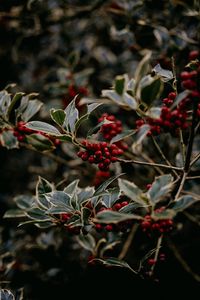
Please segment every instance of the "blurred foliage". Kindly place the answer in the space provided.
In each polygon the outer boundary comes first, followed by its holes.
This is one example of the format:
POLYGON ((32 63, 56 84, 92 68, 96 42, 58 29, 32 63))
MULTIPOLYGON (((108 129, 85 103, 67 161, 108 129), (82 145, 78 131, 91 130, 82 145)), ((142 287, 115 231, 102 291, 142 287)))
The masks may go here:
MULTIPOLYGON (((22 90, 28 93, 37 92, 44 105, 38 116, 45 121, 49 120, 49 108, 64 108, 72 99, 75 93, 79 93, 79 98, 91 97, 98 98, 102 90, 110 88, 116 75, 126 73, 132 78, 142 58, 151 50, 151 58, 152 68, 159 63, 163 68, 174 72, 171 58, 174 57, 177 75, 183 68, 190 52, 199 48, 200 17, 200 4, 198 0, 189 1, 173 0, 134 0, 107 1, 75 0, 31 0, 27 1, 5 0, 0 2, 0 90, 15 82, 18 85, 12 87, 12 91, 17 92, 22 90)), ((11 288, 17 299, 21 299, 20 288, 24 288, 24 299, 36 300, 43 299, 54 299, 66 292, 66 287, 71 291, 76 284, 84 287, 89 279, 97 289, 99 284, 93 279, 97 272, 108 280, 112 277, 116 280, 116 284, 121 284, 115 272, 108 270, 102 271, 101 267, 87 267, 88 252, 84 250, 80 251, 80 247, 76 242, 76 237, 68 235, 59 228, 41 231, 37 228, 31 226, 16 228, 17 222, 3 219, 1 223, 0 270, 0 279, 2 288, 11 288)), ((49 157, 24 149, 19 152, 15 149, 8 151, 1 147, 0 152, 1 167, 0 178, 0 191, 1 217, 8 208, 14 208, 12 198, 18 194, 34 194, 38 175, 42 176, 61 187, 81 176, 81 184, 83 188, 94 180, 94 170, 80 163, 74 153, 74 145, 63 145, 55 150, 56 154, 68 162, 64 165, 49 157)), ((172 238, 177 241, 194 271, 198 272, 199 246, 197 236, 199 228, 199 216, 194 224, 183 215, 178 217, 178 227, 184 226, 183 235, 178 229, 172 238)), ((169 258, 167 265, 160 266, 161 282, 166 289, 167 284, 173 286, 175 278, 179 277, 189 285, 196 287, 189 275, 182 274, 182 270, 173 258, 169 258)), ((151 169, 123 165, 123 171, 130 175, 136 175, 135 182, 144 185, 152 181, 154 174, 151 169)), ((131 111, 108 106, 104 109, 116 114, 128 127, 132 128, 138 116, 131 111)), ((178 152, 174 137, 158 137, 163 151, 173 160, 178 152)), ((147 250, 141 241, 140 232, 136 234, 137 249, 131 249, 134 254, 134 263, 147 250)), ((126 271, 119 271, 123 285, 135 279, 138 289, 145 284, 134 278, 126 271)), ((155 158, 155 147, 149 141, 144 144, 144 149, 148 149, 151 157, 155 158)), ((93 127, 99 115, 99 111, 91 117, 88 127, 93 127)), ((188 182, 188 186, 198 193, 198 186, 188 182)), ((80 101, 79 111, 84 111, 85 107, 80 101)), ((113 171, 119 173, 122 169, 118 166, 113 171)), ((164 92, 170 90, 172 86, 166 85, 164 92)), ((195 140, 195 151, 199 140, 195 140)), ((84 127, 80 133, 86 133, 84 127)), ((195 213, 199 215, 198 207, 195 213)))

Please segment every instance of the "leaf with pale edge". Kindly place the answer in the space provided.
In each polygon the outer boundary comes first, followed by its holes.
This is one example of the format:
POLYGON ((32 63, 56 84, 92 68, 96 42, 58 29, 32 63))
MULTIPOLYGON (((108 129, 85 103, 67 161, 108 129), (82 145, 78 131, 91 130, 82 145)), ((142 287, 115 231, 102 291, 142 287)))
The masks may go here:
POLYGON ((106 210, 104 211, 99 212, 93 220, 94 222, 106 224, 115 223, 117 223, 128 220, 141 220, 142 218, 141 216, 132 214, 122 213, 115 211, 106 210))
POLYGON ((79 118, 79 113, 78 109, 77 109, 75 104, 77 97, 77 95, 70 103, 66 108, 65 110, 66 116, 64 121, 64 125, 66 129, 73 133, 75 130, 75 125, 77 121, 79 118))
POLYGON ((45 196, 46 193, 49 193, 53 191, 53 185, 50 183, 45 179, 39 176, 39 178, 36 187, 36 198, 38 202, 39 206, 40 206, 45 209, 49 208, 50 207, 50 203, 47 200, 45 196))
POLYGON ((87 233, 89 234, 85 235, 82 234, 77 237, 77 242, 85 249, 93 253, 96 246, 96 242, 94 238, 91 234, 87 233))
POLYGON ((173 186, 173 178, 171 174, 166 174, 155 178, 155 180, 152 184, 151 188, 148 190, 147 195, 151 204, 154 206, 157 203, 163 200, 170 192, 173 186))
POLYGON ((98 187, 95 192, 93 196, 98 196, 102 195, 103 192, 105 192, 106 188, 116 179, 124 174, 125 173, 122 173, 111 177, 98 187))
POLYGON ((107 266, 114 267, 121 267, 126 268, 133 272, 133 273, 137 274, 137 272, 131 268, 129 264, 127 262, 120 260, 119 259, 114 257, 109 257, 111 258, 101 259, 94 259, 94 261, 96 261, 100 262, 105 265, 107 266))
POLYGON ((19 144, 17 138, 14 136, 12 131, 9 130, 5 131, 5 130, 1 133, 0 137, 0 141, 2 145, 8 149, 12 149, 20 147, 19 146, 19 144))
POLYGON ((0 289, 0 299, 3 300, 15 300, 15 298, 13 294, 11 293, 12 292, 6 289, 0 289))
POLYGON ((179 198, 172 204, 170 208, 174 210, 176 211, 174 212, 180 212, 184 210, 195 203, 196 202, 198 201, 191 196, 189 195, 185 195, 179 198))
POLYGON ((121 192, 128 197, 133 201, 134 201, 142 205, 146 205, 147 204, 141 196, 143 193, 141 189, 137 187, 134 183, 124 179, 118 179, 119 187, 121 192))
POLYGON ((59 126, 63 126, 63 125, 66 115, 65 111, 61 109, 51 109, 50 112, 51 117, 55 123, 59 125, 59 126))
POLYGON ((60 133, 57 128, 45 122, 37 121, 32 121, 26 124, 27 129, 28 128, 36 131, 40 131, 51 135, 59 136, 60 134, 60 133))

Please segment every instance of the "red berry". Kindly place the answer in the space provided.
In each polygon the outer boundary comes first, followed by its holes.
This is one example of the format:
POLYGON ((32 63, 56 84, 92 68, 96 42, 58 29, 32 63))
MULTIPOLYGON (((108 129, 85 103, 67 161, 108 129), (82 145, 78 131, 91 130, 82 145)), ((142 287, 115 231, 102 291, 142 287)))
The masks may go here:
POLYGON ((156 260, 151 258, 149 259, 148 260, 148 265, 152 266, 156 264, 156 260))

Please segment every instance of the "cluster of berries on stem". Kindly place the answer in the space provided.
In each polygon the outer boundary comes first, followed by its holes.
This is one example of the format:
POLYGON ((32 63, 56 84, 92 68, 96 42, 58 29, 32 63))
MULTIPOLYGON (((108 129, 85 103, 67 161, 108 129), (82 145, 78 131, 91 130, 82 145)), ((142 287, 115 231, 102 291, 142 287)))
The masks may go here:
POLYGON ((119 148, 114 144, 108 144, 107 142, 91 143, 86 140, 85 139, 82 143, 82 144, 85 149, 84 151, 80 151, 76 154, 84 161, 87 161, 92 164, 97 164, 100 171, 108 171, 109 167, 110 164, 115 162, 118 160, 118 156, 123 154, 123 150, 119 148))

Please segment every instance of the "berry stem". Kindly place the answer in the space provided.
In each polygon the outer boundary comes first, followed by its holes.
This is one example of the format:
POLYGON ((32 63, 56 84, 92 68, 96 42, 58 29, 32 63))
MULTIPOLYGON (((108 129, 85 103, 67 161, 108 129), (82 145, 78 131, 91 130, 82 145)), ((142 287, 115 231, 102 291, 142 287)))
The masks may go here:
POLYGON ((158 239, 156 247, 156 252, 155 250, 154 258, 153 258, 155 262, 156 263, 151 266, 151 271, 150 269, 149 275, 151 276, 153 275, 157 260, 158 260, 159 253, 160 251, 163 238, 163 235, 161 235, 158 239))
POLYGON ((183 139, 183 133, 181 129, 179 127, 179 133, 180 143, 182 155, 183 163, 184 164, 186 156, 186 149, 183 139))

